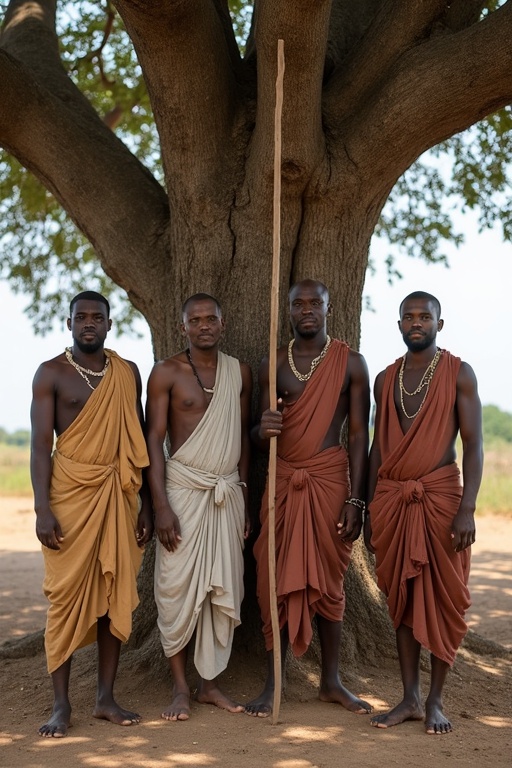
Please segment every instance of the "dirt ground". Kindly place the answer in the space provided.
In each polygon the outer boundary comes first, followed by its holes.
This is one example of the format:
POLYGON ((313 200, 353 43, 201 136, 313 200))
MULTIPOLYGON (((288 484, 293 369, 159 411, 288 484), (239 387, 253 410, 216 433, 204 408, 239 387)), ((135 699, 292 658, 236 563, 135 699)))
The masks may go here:
MULTIPOLYGON (((337 705, 323 704, 316 699, 316 669, 306 666, 301 680, 293 682, 282 705, 279 724, 242 715, 230 715, 207 705, 193 704, 190 721, 170 724, 159 717, 169 698, 169 680, 151 677, 130 667, 128 655, 122 657, 115 694, 122 705, 142 713, 142 724, 124 729, 90 716, 95 693, 91 684, 92 655, 86 650, 78 652, 72 679, 73 727, 65 739, 41 739, 36 730, 47 717, 51 700, 51 687, 41 652, 24 659, 4 659, 0 665, 1 714, 0 737, 0 764, 6 768, 70 768, 195 768, 202 766, 214 768, 299 768, 418 766, 477 766, 510 767, 512 751, 512 653, 477 655, 463 646, 446 686, 445 708, 455 726, 453 734, 427 737, 420 722, 410 722, 385 731, 370 727, 368 717, 350 714, 337 705)), ((42 557, 34 534, 31 499, 0 499, 0 644, 38 630, 44 625, 45 601, 41 593, 42 557)), ((512 518, 478 518, 477 542, 473 551, 471 584, 473 605, 467 618, 472 629, 512 650, 512 518)), ((378 712, 397 702, 401 692, 396 659, 384 659, 380 667, 360 670, 349 680, 353 691, 370 702, 378 712)), ((244 703, 260 689, 264 669, 234 665, 223 678, 222 685, 236 699, 244 703)))

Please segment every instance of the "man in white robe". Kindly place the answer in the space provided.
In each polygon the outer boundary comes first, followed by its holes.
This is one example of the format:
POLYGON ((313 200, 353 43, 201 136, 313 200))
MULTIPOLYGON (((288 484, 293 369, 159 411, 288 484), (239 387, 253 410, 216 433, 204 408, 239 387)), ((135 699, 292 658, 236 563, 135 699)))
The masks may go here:
POLYGON ((155 572, 155 596, 158 609, 158 621, 164 653, 168 657, 174 684, 171 705, 161 714, 167 720, 186 720, 190 713, 190 693, 185 674, 188 645, 195 633, 194 663, 201 679, 198 691, 198 702, 214 704, 233 713, 244 710, 220 691, 215 680, 228 664, 235 627, 240 623, 240 606, 243 595, 243 543, 248 531, 246 510, 249 439, 248 435, 251 388, 251 373, 248 366, 219 351, 218 346, 224 325, 218 301, 205 294, 196 294, 184 303, 182 329, 189 346, 185 351, 156 364, 148 381, 148 444, 151 466, 148 473, 155 512, 155 528, 158 537, 155 572), (167 434, 170 445, 169 458, 165 459, 163 446, 167 434))

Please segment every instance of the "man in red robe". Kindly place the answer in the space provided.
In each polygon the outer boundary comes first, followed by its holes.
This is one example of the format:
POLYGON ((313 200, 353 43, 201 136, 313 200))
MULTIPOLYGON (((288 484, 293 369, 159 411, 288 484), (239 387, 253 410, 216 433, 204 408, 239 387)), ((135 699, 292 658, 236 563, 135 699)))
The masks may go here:
MULTIPOLYGON (((331 309, 327 288, 319 281, 305 280, 291 287, 289 298, 293 340, 277 352, 277 386, 279 410, 269 410, 268 358, 263 360, 259 374, 261 420, 253 430, 253 437, 260 447, 267 447, 269 438, 277 435, 276 526, 276 584, 283 659, 289 642, 296 657, 306 652, 312 637, 312 619, 316 615, 322 658, 320 700, 343 704, 350 711, 368 713, 372 707, 356 697, 342 685, 339 675, 338 658, 345 599, 343 584, 353 542, 361 531, 368 444, 369 387, 367 367, 363 357, 343 342, 330 339, 326 332, 326 319, 331 309), (341 429, 348 419, 348 453, 340 444, 341 429)), ((254 548, 257 565, 258 591, 268 662, 268 676, 262 693, 245 707, 248 714, 266 717, 271 711, 274 687, 273 652, 268 571, 268 500, 265 492, 261 510, 262 529, 254 548)))
POLYGON ((443 326, 439 301, 429 293, 416 292, 406 297, 400 307, 399 327, 408 350, 405 355, 378 375, 375 384, 376 416, 375 431, 370 456, 369 491, 369 513, 365 521, 365 540, 376 556, 376 573, 379 586, 385 594, 395 630, 404 691, 403 700, 390 711, 372 718, 371 724, 384 729, 407 720, 425 720, 427 734, 442 734, 452 731, 451 723, 443 713, 442 692, 446 676, 467 629, 464 615, 470 604, 468 585, 471 545, 475 540, 474 514, 483 465, 481 408, 475 376, 470 366, 436 345, 436 336, 443 326), (423 645, 431 654, 431 686, 424 708, 421 698, 419 674, 420 650, 423 645), (462 485, 456 460, 455 441, 460 431, 463 446, 462 485))

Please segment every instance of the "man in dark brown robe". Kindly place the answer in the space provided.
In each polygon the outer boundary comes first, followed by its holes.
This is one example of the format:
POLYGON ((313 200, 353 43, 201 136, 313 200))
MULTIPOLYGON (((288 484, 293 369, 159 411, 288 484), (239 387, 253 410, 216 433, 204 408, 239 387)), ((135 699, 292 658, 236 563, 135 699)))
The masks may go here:
POLYGON ((442 693, 445 678, 467 629, 464 615, 470 604, 468 585, 471 545, 475 539, 474 514, 483 465, 481 411, 475 376, 470 366, 448 352, 437 348, 436 337, 443 325, 438 300, 429 294, 416 291, 401 303, 399 327, 409 351, 379 375, 375 382, 376 424, 370 459, 369 513, 365 523, 365 537, 370 549, 375 552, 378 585, 385 594, 396 633, 404 690, 404 699, 391 710, 372 719, 372 725, 384 728, 412 719, 425 719, 427 733, 443 734, 453 729, 443 712, 442 693), (431 652, 431 686, 424 709, 419 686, 419 658, 422 645, 431 652), (456 461, 455 442, 459 430, 463 446, 463 487, 456 461))
MULTIPOLYGON (((261 422, 253 429, 253 436, 260 447, 266 447, 270 437, 277 436, 276 528, 276 587, 283 658, 289 641, 294 655, 299 656, 307 650, 312 638, 312 619, 316 615, 322 655, 320 699, 341 704, 351 711, 366 713, 372 708, 348 691, 339 679, 338 661, 341 627, 345 603, 343 582, 353 542, 360 533, 367 461, 369 397, 368 373, 364 359, 343 342, 330 339, 326 332, 326 318, 330 311, 328 292, 323 283, 306 279, 290 289, 290 315, 294 336, 289 345, 277 351, 277 387, 280 404, 278 412, 269 409, 268 359, 262 362, 259 373, 261 422), (341 429, 348 418, 349 454, 340 444, 341 429)), ((263 692, 245 707, 249 715, 266 716, 270 713, 274 688, 273 651, 268 570, 268 502, 266 491, 261 510, 262 529, 254 549, 257 564, 258 590, 268 662, 268 676, 263 692)))

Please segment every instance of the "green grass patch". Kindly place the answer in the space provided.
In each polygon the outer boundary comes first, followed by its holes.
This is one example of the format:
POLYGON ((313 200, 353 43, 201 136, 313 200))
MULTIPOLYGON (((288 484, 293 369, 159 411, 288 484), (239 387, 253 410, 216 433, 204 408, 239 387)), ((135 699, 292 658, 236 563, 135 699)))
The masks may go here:
POLYGON ((28 448, 19 446, 2 444, 0 442, 0 496, 23 496, 32 494, 29 466, 30 452, 28 448))
POLYGON ((477 513, 482 514, 495 514, 512 516, 512 444, 497 441, 485 448, 484 473, 477 503, 477 513))

